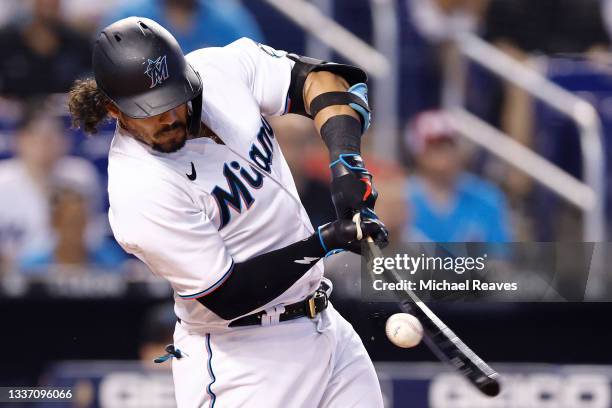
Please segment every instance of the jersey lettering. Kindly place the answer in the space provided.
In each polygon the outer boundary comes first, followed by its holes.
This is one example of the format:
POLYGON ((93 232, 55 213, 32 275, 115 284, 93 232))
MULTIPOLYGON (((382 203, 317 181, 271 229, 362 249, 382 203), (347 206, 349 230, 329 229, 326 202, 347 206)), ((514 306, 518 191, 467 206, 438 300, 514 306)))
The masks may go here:
MULTIPOLYGON (((249 166, 254 174, 250 174, 247 169, 241 167, 238 162, 232 161, 230 164, 224 163, 223 174, 227 182, 230 192, 216 185, 211 192, 215 198, 219 208, 221 216, 221 222, 219 230, 223 228, 230 222, 231 218, 230 206, 235 209, 238 213, 242 213, 242 201, 245 202, 247 209, 251 207, 255 199, 241 178, 251 187, 257 189, 261 188, 263 184, 264 178, 263 174, 254 166, 249 166), (237 175, 232 169, 238 171, 237 175)), ((262 117, 262 123, 257 138, 257 142, 252 144, 249 152, 249 156, 258 167, 268 173, 270 173, 273 159, 273 149, 272 138, 274 138, 273 131, 270 125, 262 117), (258 141, 259 147, 256 144, 258 141)))
POLYGON ((241 213, 242 207, 242 200, 244 200, 248 209, 254 201, 253 197, 246 186, 230 168, 225 162, 223 169, 223 174, 225 177, 231 193, 217 186, 213 189, 212 193, 216 200, 220 210, 221 216, 221 224, 219 229, 222 229, 230 221, 231 217, 229 206, 231 206, 239 213, 241 213))
POLYGON ((240 170, 240 174, 245 181, 247 181, 248 184, 254 188, 259 189, 263 184, 263 177, 262 173, 258 171, 255 167, 251 166, 250 166, 253 171, 254 174, 255 172, 255 177, 251 176, 246 170, 247 169, 242 169, 240 170))
POLYGON ((271 139, 274 138, 272 129, 268 123, 262 117, 262 125, 257 136, 257 140, 265 153, 264 153, 257 147, 255 143, 252 145, 248 156, 254 161, 257 166, 268 173, 270 173, 273 156, 273 145, 271 139))

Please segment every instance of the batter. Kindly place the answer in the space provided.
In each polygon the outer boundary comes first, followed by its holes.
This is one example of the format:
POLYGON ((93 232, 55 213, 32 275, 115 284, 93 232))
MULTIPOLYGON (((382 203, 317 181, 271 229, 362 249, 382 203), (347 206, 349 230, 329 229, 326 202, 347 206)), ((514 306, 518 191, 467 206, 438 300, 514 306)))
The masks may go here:
POLYGON ((370 121, 365 74, 358 68, 306 58, 276 50, 244 38, 222 48, 203 48, 184 56, 173 36, 151 19, 132 17, 113 23, 101 32, 93 50, 94 78, 75 82, 69 103, 74 123, 88 133, 95 133, 99 124, 110 117, 118 123, 109 154, 108 181, 110 225, 120 246, 146 263, 153 273, 169 281, 174 291, 177 320, 173 346, 169 348, 178 407, 382 407, 382 396, 373 366, 357 334, 327 300, 332 286, 323 276, 322 258, 340 250, 360 251, 360 241, 369 235, 384 245, 388 232, 372 211, 377 196, 359 153, 360 138, 370 121), (311 117, 329 149, 333 199, 339 219, 314 229, 302 205, 288 166, 266 117, 292 113, 311 117), (362 221, 353 222, 353 214, 360 212, 362 221))

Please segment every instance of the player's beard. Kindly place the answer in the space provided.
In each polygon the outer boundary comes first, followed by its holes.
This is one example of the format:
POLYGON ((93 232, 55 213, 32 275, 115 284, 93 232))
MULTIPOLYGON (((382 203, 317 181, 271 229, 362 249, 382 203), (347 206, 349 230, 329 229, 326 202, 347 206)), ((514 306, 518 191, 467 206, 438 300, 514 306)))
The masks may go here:
POLYGON ((136 139, 148 145, 156 151, 164 153, 172 153, 178 151, 186 144, 187 138, 187 128, 185 122, 178 121, 170 125, 166 125, 156 132, 153 139, 158 139, 164 136, 163 134, 167 132, 171 132, 177 129, 182 129, 182 133, 178 137, 162 142, 151 141, 147 142, 147 138, 144 137, 142 133, 138 131, 135 127, 130 126, 122 120, 119 120, 120 126, 126 130, 136 139))
POLYGON ((164 153, 172 153, 177 151, 181 149, 186 144, 187 136, 187 129, 185 123, 181 122, 176 122, 171 125, 166 126, 158 131, 155 135, 155 139, 159 139, 159 138, 164 136, 164 133, 168 132, 174 132, 178 130, 180 131, 180 135, 177 137, 164 142, 152 142, 151 147, 155 150, 164 153))

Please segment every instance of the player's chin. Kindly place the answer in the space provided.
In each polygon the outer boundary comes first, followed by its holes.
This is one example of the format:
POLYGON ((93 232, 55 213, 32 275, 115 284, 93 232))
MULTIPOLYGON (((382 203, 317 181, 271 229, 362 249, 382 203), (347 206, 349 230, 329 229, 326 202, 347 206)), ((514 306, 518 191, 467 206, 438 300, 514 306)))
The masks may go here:
POLYGON ((186 132, 181 132, 181 134, 170 138, 161 142, 154 142, 152 146, 154 150, 164 153, 172 153, 177 151, 181 149, 186 143, 187 137, 186 132))

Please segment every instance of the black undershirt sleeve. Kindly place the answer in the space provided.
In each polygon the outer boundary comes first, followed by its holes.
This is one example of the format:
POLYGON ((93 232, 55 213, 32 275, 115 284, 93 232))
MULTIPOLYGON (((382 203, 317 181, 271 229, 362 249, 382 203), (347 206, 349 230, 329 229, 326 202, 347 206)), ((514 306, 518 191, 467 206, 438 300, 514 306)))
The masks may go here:
POLYGON ((330 161, 332 162, 338 159, 339 155, 347 153, 360 154, 361 134, 361 124, 359 120, 349 115, 336 115, 327 120, 321 128, 321 135, 329 151, 330 161))
POLYGON ((260 255, 240 263, 234 264, 233 270, 228 278, 217 290, 196 300, 223 319, 231 320, 255 310, 279 296, 304 275, 325 253, 317 233, 314 233, 311 237, 274 251, 260 255))

